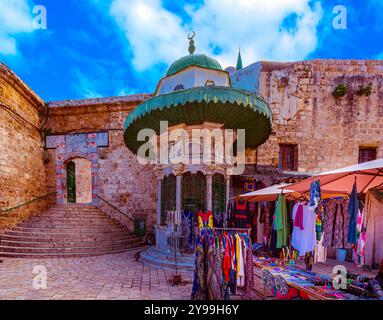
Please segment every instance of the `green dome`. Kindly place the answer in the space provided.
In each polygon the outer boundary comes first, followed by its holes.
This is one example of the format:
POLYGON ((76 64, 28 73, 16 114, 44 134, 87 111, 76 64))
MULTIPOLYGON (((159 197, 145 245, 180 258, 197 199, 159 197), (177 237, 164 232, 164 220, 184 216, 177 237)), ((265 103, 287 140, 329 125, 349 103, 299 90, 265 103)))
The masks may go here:
POLYGON ((177 91, 157 96, 143 102, 139 106, 129 113, 124 125, 124 135, 125 143, 132 152, 136 153, 139 148, 144 142, 138 141, 137 138, 138 132, 142 129, 149 128, 154 130, 158 135, 160 131, 160 120, 167 120, 170 127, 181 123, 185 123, 189 125, 200 124, 206 121, 222 124, 228 129, 246 129, 246 141, 245 143, 247 147, 256 147, 264 142, 270 134, 272 121, 271 111, 266 102, 252 93, 242 90, 225 87, 207 86, 202 87, 194 87, 190 89, 177 91))
POLYGON ((180 71, 185 69, 190 66, 195 66, 209 69, 218 70, 223 70, 221 66, 218 61, 214 59, 203 54, 190 54, 179 59, 172 63, 168 70, 166 74, 166 77, 170 76, 180 71))

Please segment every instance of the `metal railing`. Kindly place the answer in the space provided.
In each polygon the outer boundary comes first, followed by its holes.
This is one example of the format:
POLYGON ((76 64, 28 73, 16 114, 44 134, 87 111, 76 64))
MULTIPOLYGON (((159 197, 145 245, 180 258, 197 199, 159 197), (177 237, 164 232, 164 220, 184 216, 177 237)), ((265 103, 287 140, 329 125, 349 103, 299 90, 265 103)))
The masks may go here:
POLYGON ((13 210, 15 210, 30 204, 39 200, 47 198, 47 197, 55 194, 58 192, 52 192, 41 196, 33 198, 32 200, 26 202, 21 204, 14 207, 8 208, 0 211, 0 214, 4 214, 13 210))
POLYGON ((109 202, 98 195, 96 195, 98 198, 111 207, 121 214, 126 217, 132 222, 134 222, 133 218, 109 202))

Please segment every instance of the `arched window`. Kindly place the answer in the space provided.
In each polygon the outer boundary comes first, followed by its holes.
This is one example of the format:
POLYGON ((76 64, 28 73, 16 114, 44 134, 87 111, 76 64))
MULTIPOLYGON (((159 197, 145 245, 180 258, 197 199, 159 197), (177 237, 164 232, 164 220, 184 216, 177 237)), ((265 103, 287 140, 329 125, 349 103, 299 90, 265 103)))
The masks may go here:
POLYGON ((175 86, 174 91, 183 90, 184 88, 182 84, 179 84, 175 86))
POLYGON ((214 86, 215 84, 216 83, 212 80, 207 80, 205 84, 205 86, 214 86))

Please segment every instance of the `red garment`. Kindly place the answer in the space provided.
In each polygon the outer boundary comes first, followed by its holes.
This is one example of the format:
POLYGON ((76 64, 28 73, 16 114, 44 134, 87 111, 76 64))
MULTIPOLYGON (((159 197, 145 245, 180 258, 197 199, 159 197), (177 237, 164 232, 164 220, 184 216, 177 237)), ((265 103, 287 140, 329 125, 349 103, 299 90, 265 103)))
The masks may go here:
POLYGON ((248 202, 242 199, 240 199, 235 202, 234 213, 234 217, 235 227, 238 228, 251 228, 251 225, 249 207, 248 202))
POLYGON ((303 205, 298 205, 298 206, 295 217, 294 222, 294 226, 298 227, 302 230, 304 229, 303 224, 303 205))
POLYGON ((224 279, 225 282, 229 282, 229 274, 231 265, 230 248, 229 241, 230 241, 228 236, 225 236, 225 250, 222 264, 224 279))

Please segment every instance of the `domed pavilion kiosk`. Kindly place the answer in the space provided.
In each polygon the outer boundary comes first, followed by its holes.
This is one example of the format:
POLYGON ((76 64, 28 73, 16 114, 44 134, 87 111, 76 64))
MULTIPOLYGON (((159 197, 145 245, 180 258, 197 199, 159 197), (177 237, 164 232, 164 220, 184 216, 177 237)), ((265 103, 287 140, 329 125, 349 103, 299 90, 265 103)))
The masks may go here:
POLYGON ((124 128, 124 138, 127 146, 135 155, 147 141, 138 138, 141 129, 149 129, 155 132, 154 140, 156 157, 153 163, 158 181, 158 203, 156 233, 157 248, 161 248, 166 242, 166 230, 164 226, 167 210, 191 211, 195 214, 200 210, 223 214, 226 210, 229 196, 230 178, 236 163, 225 161, 226 150, 227 144, 226 131, 233 132, 231 151, 236 156, 238 129, 244 129, 244 147, 256 148, 267 139, 271 130, 271 111, 266 102, 252 93, 232 88, 228 72, 224 71, 218 61, 203 54, 194 54, 195 49, 193 40, 190 36, 189 55, 182 57, 171 64, 165 76, 159 81, 153 97, 141 104, 127 116, 124 128), (198 128, 202 132, 214 133, 206 139, 202 136, 196 138, 194 134, 198 128), (176 134, 177 139, 171 140, 172 134, 176 129, 184 134, 176 134), (210 161, 204 161, 207 152, 210 152, 210 161), (162 130, 166 120, 166 133, 162 130), (217 138, 221 132, 223 139, 217 138))

